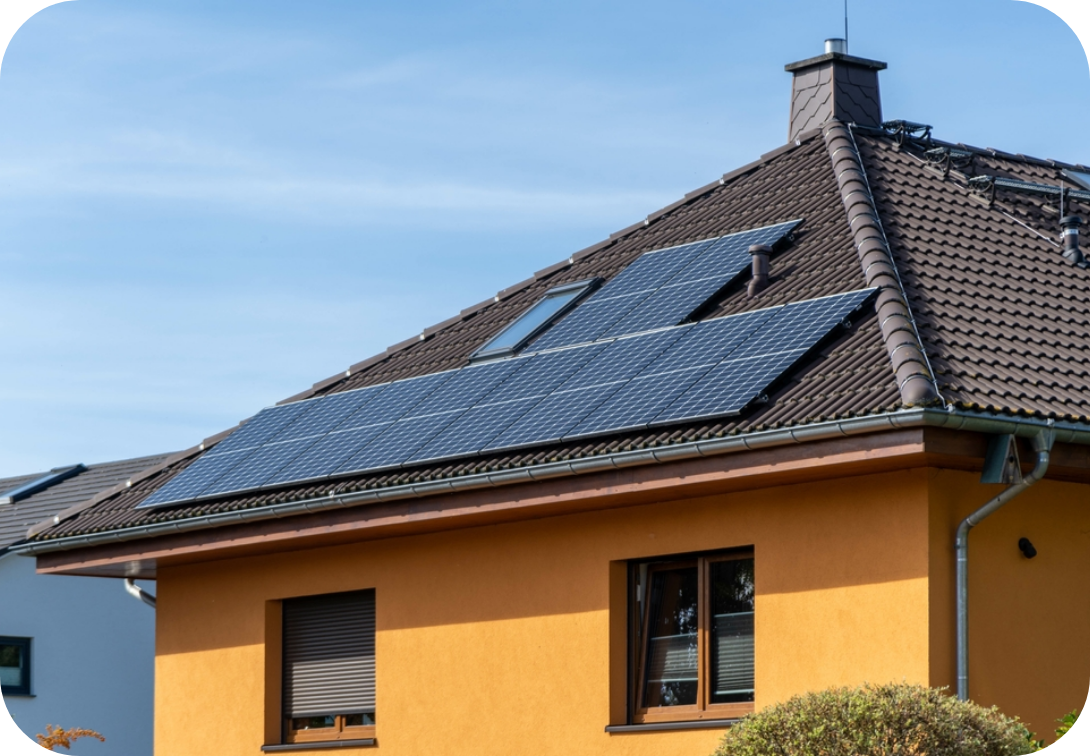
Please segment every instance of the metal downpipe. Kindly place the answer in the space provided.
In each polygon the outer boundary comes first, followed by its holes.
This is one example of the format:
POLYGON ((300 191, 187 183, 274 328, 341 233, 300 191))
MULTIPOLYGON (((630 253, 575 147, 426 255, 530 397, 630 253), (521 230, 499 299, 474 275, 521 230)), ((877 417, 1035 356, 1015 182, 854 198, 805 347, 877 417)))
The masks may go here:
POLYGON ((134 579, 127 577, 124 581, 125 590, 131 595, 140 600, 149 606, 154 610, 156 607, 156 597, 141 588, 135 584, 134 579))
POLYGON ((1032 438, 1032 445, 1037 457, 1035 467, 1022 481, 1009 487, 964 519, 958 527, 955 544, 956 555, 957 689, 958 700, 969 701, 968 656, 968 536, 971 529, 1044 477, 1049 466, 1051 450, 1055 440, 1055 431, 1051 419, 1048 426, 1032 438))

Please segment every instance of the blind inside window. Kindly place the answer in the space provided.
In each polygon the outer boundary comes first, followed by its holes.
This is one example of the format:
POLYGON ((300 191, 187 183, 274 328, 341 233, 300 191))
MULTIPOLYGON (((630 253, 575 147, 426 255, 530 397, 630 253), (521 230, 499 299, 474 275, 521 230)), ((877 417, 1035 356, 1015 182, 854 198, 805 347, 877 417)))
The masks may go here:
POLYGON ((375 713, 375 592, 370 590, 357 592, 287 600, 283 602, 283 675, 284 715, 289 718, 321 716, 352 713, 375 713))
POLYGON ((714 687, 714 695, 733 695, 753 692, 755 676, 754 671, 754 614, 750 612, 718 615, 714 616, 715 636, 713 681, 714 687))

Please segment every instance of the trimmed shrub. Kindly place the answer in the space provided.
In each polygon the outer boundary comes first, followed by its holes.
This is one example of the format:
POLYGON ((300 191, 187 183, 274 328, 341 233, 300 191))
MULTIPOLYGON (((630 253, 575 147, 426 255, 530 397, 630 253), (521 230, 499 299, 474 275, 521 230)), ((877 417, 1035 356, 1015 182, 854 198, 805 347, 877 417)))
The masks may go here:
POLYGON ((714 756, 1019 756, 1033 752, 1035 748, 1025 727, 1016 719, 1006 717, 995 708, 987 709, 968 702, 961 702, 939 690, 905 684, 867 685, 856 688, 840 688, 799 696, 746 717, 728 732, 714 756))

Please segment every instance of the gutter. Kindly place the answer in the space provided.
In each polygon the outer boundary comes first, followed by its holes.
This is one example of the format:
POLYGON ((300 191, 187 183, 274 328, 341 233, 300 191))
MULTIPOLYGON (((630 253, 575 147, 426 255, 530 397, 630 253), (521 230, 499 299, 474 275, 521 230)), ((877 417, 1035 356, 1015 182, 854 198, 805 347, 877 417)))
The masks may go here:
POLYGON ((969 700, 968 655, 968 536, 971 529, 1045 476, 1050 462, 1050 452, 1055 440, 1055 435, 1050 426, 1039 430, 1032 440, 1034 450, 1037 456, 1035 467, 1022 481, 1007 488, 963 520, 958 528, 955 541, 956 557, 957 690, 957 698, 962 701, 969 700))
POLYGON ((1090 445, 1090 427, 1071 424, 1054 425, 1038 420, 995 417, 973 413, 932 409, 911 409, 894 412, 653 448, 611 454, 378 489, 327 495, 315 498, 125 528, 40 541, 32 541, 12 546, 11 551, 26 556, 122 542, 156 536, 293 516, 336 509, 520 484, 646 465, 659 464, 909 428, 934 427, 993 434, 1009 434, 1027 438, 1035 438, 1042 429, 1053 427, 1057 441, 1090 445))
POLYGON ((150 606, 153 610, 156 609, 156 597, 136 585, 134 579, 127 577, 124 581, 124 587, 126 592, 150 606))

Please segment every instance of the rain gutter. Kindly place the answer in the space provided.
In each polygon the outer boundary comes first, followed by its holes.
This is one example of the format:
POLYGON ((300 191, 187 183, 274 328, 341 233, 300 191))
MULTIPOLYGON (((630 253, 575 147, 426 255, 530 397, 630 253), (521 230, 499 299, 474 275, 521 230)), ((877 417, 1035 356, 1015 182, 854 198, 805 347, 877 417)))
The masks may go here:
MULTIPOLYGON (((627 451, 584 458, 377 489, 326 495, 320 497, 112 530, 20 544, 11 547, 11 551, 27 556, 128 541, 144 538, 288 517, 344 508, 530 483, 553 479, 758 450, 909 428, 931 427, 994 434, 1011 434, 1030 439, 1049 426, 1045 421, 1017 418, 1005 418, 966 412, 931 409, 910 409, 889 413, 764 431, 640 450, 627 451)), ((1090 426, 1055 424, 1056 441, 1090 445, 1090 426)))

